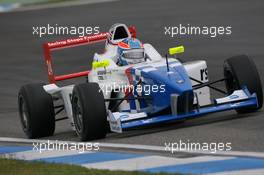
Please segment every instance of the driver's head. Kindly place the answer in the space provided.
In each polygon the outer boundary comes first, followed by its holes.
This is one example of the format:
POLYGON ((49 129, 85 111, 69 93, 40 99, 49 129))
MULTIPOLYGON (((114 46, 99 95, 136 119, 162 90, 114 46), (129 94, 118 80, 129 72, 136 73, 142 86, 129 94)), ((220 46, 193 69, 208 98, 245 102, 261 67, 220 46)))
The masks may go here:
POLYGON ((140 63, 145 61, 145 55, 143 45, 138 39, 134 38, 127 38, 118 43, 118 51, 119 57, 118 55, 118 60, 117 64, 122 66, 125 65, 140 63))

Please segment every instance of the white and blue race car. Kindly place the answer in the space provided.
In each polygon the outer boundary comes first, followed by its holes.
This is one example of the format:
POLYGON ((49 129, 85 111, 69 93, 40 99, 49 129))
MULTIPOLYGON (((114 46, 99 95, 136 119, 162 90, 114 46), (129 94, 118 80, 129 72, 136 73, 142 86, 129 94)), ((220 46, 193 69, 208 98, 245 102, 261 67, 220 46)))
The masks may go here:
POLYGON ((186 62, 181 61, 176 55, 185 51, 183 46, 171 48, 163 58, 151 44, 137 42, 135 27, 128 27, 123 24, 114 24, 108 32, 99 34, 47 43, 44 44, 44 54, 48 72, 49 84, 38 83, 21 86, 18 97, 19 112, 23 129, 29 138, 36 138, 54 135, 55 121, 67 119, 82 141, 104 138, 109 131, 120 133, 128 129, 158 123, 182 120, 201 116, 205 114, 229 110, 235 110, 239 113, 255 112, 263 106, 263 95, 261 81, 255 65, 251 59, 244 55, 232 57, 224 61, 224 76, 218 80, 209 81, 206 61, 202 60, 186 62), (95 53, 91 70, 58 76, 54 75, 51 55, 51 51, 88 44, 92 44, 97 42, 105 42, 105 52, 101 54, 95 53), (60 87, 56 82, 82 76, 88 77, 85 83, 60 87), (209 90, 216 90, 224 95, 220 98, 212 98, 209 90), (219 89, 213 85, 219 82, 225 82, 226 90, 219 89), (67 117, 60 118, 56 117, 62 110, 66 111, 67 117))

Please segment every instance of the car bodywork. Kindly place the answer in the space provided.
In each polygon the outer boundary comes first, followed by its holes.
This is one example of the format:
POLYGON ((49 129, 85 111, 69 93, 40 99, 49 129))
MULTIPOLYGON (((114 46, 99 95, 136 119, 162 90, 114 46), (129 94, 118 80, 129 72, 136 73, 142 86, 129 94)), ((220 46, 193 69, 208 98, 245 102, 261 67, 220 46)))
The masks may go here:
POLYGON ((239 90, 235 90, 231 95, 211 85, 220 81, 224 81, 224 79, 217 80, 209 83, 209 79, 206 61, 202 60, 186 62, 182 62, 174 56, 170 56, 162 57, 154 47, 150 44, 144 42, 144 46, 146 57, 146 62, 140 63, 134 65, 120 66, 116 64, 117 55, 116 51, 117 43, 125 37, 136 37, 136 32, 135 27, 127 27, 122 24, 116 24, 109 32, 78 38, 46 43, 44 45, 45 56, 50 84, 43 86, 44 90, 57 99, 62 99, 63 103, 62 110, 64 108, 74 130, 74 124, 71 100, 71 94, 75 85, 71 85, 60 87, 56 84, 59 81, 84 76, 88 76, 89 82, 94 82, 98 83, 104 95, 107 112, 107 118, 112 131, 120 133, 127 129, 157 123, 180 120, 192 117, 198 117, 204 114, 240 108, 247 106, 258 106, 257 98, 255 93, 251 94, 246 87, 239 90), (71 47, 88 44, 92 44, 98 42, 106 42, 105 47, 105 52, 102 54, 94 53, 92 70, 58 76, 54 75, 51 55, 51 51, 71 47), (210 89, 217 90, 226 94, 223 98, 212 99, 210 89), (119 33, 118 30, 123 30, 126 34, 119 33), (155 91, 149 90, 155 86, 155 91), (110 105, 113 101, 115 105, 110 105))

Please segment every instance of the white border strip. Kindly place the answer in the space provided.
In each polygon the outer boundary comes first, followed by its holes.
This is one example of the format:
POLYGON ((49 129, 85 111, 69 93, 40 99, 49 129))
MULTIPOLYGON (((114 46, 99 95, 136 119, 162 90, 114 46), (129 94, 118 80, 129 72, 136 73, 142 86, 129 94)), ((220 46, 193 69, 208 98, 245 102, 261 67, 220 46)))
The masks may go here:
POLYGON ((11 11, 20 7, 21 7, 21 4, 17 3, 12 3, 14 4, 0 4, 0 13, 3 13, 11 11))
MULTIPOLYGON (((175 155, 178 153, 198 154, 216 156, 240 156, 247 157, 264 158, 264 153, 262 152, 251 152, 231 151, 219 151, 215 153, 212 153, 208 151, 190 151, 186 150, 186 151, 181 150, 174 153, 175 155)), ((121 149, 139 150, 152 151, 159 151, 165 153, 170 153, 169 151, 165 151, 165 145, 164 147, 160 146, 142 145, 130 144, 107 143, 99 143, 100 147, 104 148, 121 149)), ((5 137, 0 137, 0 142, 13 143, 18 143, 23 144, 30 143, 32 144, 37 142, 41 143, 45 143, 49 141, 47 140, 33 139, 15 138, 5 137)), ((63 143, 73 144, 80 143, 80 142, 67 141, 53 140, 48 140, 51 142, 55 142, 55 141, 63 143)))
POLYGON ((145 170, 147 169, 160 167, 171 166, 176 166, 185 164, 196 163, 200 163, 212 161, 220 161, 233 159, 235 157, 206 156, 197 157, 185 158, 176 158, 172 157, 156 156, 143 156, 145 157, 141 157, 126 159, 100 162, 84 164, 81 165, 87 168, 104 169, 113 170, 117 170, 136 171, 145 170))
POLYGON ((0 11, 2 13, 18 12, 29 11, 39 10, 46 9, 54 8, 67 7, 78 6, 90 4, 94 4, 101 3, 109 2, 120 1, 118 0, 80 0, 78 1, 74 1, 62 2, 52 3, 31 5, 27 5, 23 6, 23 4, 18 4, 20 5, 15 8, 11 9, 7 11, 0 11))

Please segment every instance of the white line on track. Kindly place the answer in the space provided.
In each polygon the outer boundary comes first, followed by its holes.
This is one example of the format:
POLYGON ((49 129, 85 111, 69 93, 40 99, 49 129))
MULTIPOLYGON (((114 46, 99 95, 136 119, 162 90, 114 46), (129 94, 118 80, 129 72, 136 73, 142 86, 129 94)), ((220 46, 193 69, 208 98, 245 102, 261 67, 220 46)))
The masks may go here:
MULTIPOLYGON (((190 151, 186 150, 182 151, 182 150, 174 153, 175 155, 178 153, 184 153, 205 155, 209 155, 216 156, 214 155, 221 156, 242 156, 247 157, 264 158, 264 153, 260 152, 251 152, 231 151, 219 151, 215 153, 211 153, 206 151, 190 151)), ((158 151, 166 153, 168 153, 169 152, 165 151, 165 145, 164 147, 160 146, 140 145, 132 144, 128 144, 108 143, 99 143, 100 147, 100 148, 121 149, 139 150, 148 151, 158 151)), ((46 143, 49 141, 47 140, 33 139, 16 138, 4 137, 0 137, 0 142, 23 144, 25 144, 42 143, 46 143)), ((49 140, 50 141, 48 142, 53 142, 57 141, 58 142, 71 144, 75 144, 78 142, 67 141, 53 140, 49 140)))

